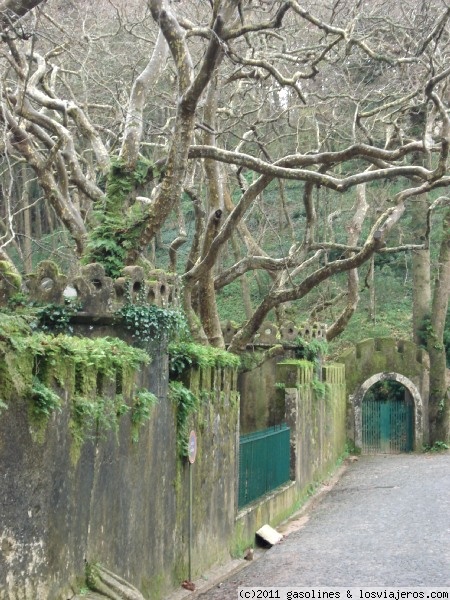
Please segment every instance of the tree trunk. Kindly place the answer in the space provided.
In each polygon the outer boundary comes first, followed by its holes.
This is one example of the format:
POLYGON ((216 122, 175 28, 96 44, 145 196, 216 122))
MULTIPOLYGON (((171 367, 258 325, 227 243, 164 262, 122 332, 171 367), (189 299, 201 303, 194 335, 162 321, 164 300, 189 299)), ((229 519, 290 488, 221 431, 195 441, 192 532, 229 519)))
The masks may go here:
POLYGON ((21 171, 23 185, 22 202, 24 225, 23 258, 23 265, 26 273, 30 273, 33 271, 32 256, 32 238, 31 215, 31 210, 29 206, 30 196, 30 183, 27 179, 27 170, 25 165, 23 163, 21 171))
MULTIPOLYGON (((347 298, 347 303, 344 309, 335 321, 327 331, 327 341, 331 341, 346 328, 358 305, 360 297, 358 288, 359 284, 359 277, 357 269, 351 269, 347 275, 347 287, 348 291, 347 298)), ((360 184, 356 190, 356 199, 355 212, 351 221, 347 227, 348 235, 347 242, 349 246, 355 246, 358 241, 363 223, 368 210, 369 206, 366 200, 366 188, 365 184, 360 184)))
MULTIPOLYGON (((223 337, 219 316, 217 309, 216 295, 212 270, 208 270, 205 276, 200 279, 198 283, 199 287, 199 313, 202 325, 209 342, 213 346, 223 348, 225 347, 223 337)), ((221 220, 222 211, 218 209, 211 214, 207 225, 202 255, 205 256, 210 247, 212 241, 217 233, 221 220)))
MULTIPOLYGON (((206 229, 201 256, 202 260, 210 250, 211 243, 215 236, 221 223, 221 217, 223 213, 224 205, 223 179, 220 164, 213 160, 205 159, 204 165, 206 174, 208 210, 211 215, 206 229)), ((214 266, 205 272, 198 282, 199 290, 199 315, 209 342, 213 346, 225 348, 218 312, 214 282, 214 266)), ((214 132, 216 125, 217 97, 217 81, 214 77, 210 82, 205 104, 204 117, 207 128, 204 135, 204 143, 212 146, 216 146, 216 137, 214 132)))
MULTIPOLYGON (((416 344, 420 344, 424 342, 421 335, 421 331, 427 318, 430 314, 431 298, 430 252, 428 248, 420 250, 414 250, 412 254, 413 288, 413 338, 416 344)), ((428 204, 425 196, 420 196, 414 203, 412 215, 413 231, 416 240, 425 239, 426 231, 426 217, 428 209, 428 204)))
POLYGON ((140 145, 143 133, 143 126, 144 120, 143 115, 148 91, 154 87, 159 76, 162 71, 168 51, 168 46, 161 30, 160 30, 157 38, 156 43, 149 61, 144 69, 134 82, 130 96, 126 118, 120 157, 127 165, 130 170, 135 168, 139 157, 140 145))
POLYGON ((375 323, 376 317, 376 303, 375 280, 375 262, 373 256, 370 262, 369 270, 367 275, 367 279, 369 287, 369 313, 368 311, 369 320, 373 323, 375 323))
MULTIPOLYGON (((222 17, 216 19, 212 29, 213 33, 196 76, 194 78, 194 65, 186 41, 184 32, 169 4, 159 0, 150 0, 148 4, 154 21, 158 24, 167 42, 176 67, 179 99, 173 133, 167 157, 165 174, 157 196, 147 218, 139 240, 129 252, 127 258, 127 264, 134 264, 141 253, 164 223, 181 196, 188 167, 189 148, 192 142, 194 131, 197 105, 210 80, 214 73, 218 59, 221 54, 220 35, 223 24, 222 17)), ((232 13, 236 9, 231 2, 229 9, 232 13)))
POLYGON ((428 350, 430 357, 430 392, 429 403, 430 437, 431 442, 442 441, 450 441, 450 400, 446 377, 446 354, 443 339, 450 289, 450 209, 446 209, 443 221, 443 236, 441 240, 438 269, 433 296, 431 320, 431 329, 428 341, 428 350))
MULTIPOLYGON (((253 311, 251 300, 250 290, 247 278, 245 272, 239 279, 241 287, 242 296, 245 313, 247 319, 251 318, 253 311)), ((237 237, 233 234, 231 237, 231 247, 232 245, 234 259, 236 263, 240 260, 241 256, 239 245, 237 237)))

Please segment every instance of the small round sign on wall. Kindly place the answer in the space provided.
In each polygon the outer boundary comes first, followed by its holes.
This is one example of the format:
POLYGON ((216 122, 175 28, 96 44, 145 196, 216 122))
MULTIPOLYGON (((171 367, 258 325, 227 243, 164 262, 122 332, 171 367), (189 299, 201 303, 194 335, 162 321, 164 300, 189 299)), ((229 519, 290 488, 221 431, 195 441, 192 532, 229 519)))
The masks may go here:
POLYGON ((190 433, 189 437, 188 448, 188 459, 191 464, 195 462, 197 451, 197 439, 196 434, 194 430, 193 429, 190 433))

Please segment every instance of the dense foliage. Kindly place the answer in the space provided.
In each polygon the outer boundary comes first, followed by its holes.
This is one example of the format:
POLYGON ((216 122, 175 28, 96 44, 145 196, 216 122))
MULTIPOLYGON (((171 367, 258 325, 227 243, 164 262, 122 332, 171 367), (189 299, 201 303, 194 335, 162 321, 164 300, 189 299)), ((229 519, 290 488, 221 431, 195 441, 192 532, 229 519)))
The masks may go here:
POLYGON ((183 373, 191 368, 205 368, 209 367, 216 368, 230 368, 235 369, 240 366, 240 361, 239 357, 223 350, 218 348, 204 346, 191 342, 179 342, 170 344, 168 349, 169 353, 169 370, 171 378, 176 378, 182 375, 183 373))
POLYGON ((187 333, 187 326, 185 318, 182 311, 162 308, 155 305, 143 304, 125 304, 116 314, 118 321, 122 323, 131 334, 132 338, 139 344, 143 345, 154 342, 159 342, 163 340, 167 342, 179 336, 184 337, 187 333))

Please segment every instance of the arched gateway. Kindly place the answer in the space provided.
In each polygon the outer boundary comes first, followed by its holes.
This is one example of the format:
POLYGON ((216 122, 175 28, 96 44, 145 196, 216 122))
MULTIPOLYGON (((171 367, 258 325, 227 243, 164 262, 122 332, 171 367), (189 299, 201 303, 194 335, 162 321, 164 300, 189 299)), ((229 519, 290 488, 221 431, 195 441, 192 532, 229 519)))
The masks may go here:
POLYGON ((427 353, 412 342, 400 341, 389 338, 379 338, 362 341, 338 359, 346 365, 346 381, 349 397, 347 419, 348 436, 363 453, 388 453, 417 450, 428 441, 428 423, 429 365, 427 353), (389 381, 404 387, 401 397, 378 399, 367 393, 376 383, 389 381))
POLYGON ((409 379, 398 373, 390 373, 384 372, 373 375, 361 385, 353 396, 353 403, 355 426, 355 445, 365 453, 385 453, 408 452, 421 446, 423 437, 423 425, 422 421, 423 409, 422 399, 417 388, 409 379), (404 387, 405 393, 401 400, 388 398, 381 400, 368 398, 367 393, 373 385, 381 381, 396 381, 404 387))

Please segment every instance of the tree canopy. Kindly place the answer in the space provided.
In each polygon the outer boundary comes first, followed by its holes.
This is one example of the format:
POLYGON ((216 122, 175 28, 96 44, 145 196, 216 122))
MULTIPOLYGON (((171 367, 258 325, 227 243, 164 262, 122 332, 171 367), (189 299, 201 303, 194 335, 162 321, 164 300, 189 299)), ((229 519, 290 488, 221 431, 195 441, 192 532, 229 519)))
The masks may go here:
MULTIPOLYGON (((0 258, 7 260, 14 254, 18 270, 31 269, 31 241, 46 232, 65 231, 69 240, 65 249, 72 262, 101 262, 110 276, 117 277, 126 264, 155 264, 154 248, 168 223, 174 223, 164 265, 183 277, 183 303, 194 337, 220 347, 223 343, 216 295, 239 279, 243 288, 247 319, 231 341, 230 350, 241 351, 268 316, 294 303, 341 273, 348 273, 346 288, 337 290, 334 299, 340 309, 329 329, 330 338, 343 331, 358 303, 359 285, 358 269, 377 255, 427 249, 435 213, 442 215, 447 203, 449 137, 448 90, 449 25, 450 9, 443 0, 401 2, 346 0, 203 0, 193 3, 133 0, 71 1, 5 0, 0 6, 2 33, 2 78, 0 118, 2 141, 0 258), (427 198, 420 219, 424 233, 419 238, 399 231, 399 225, 421 198, 427 198), (271 283, 263 296, 253 300, 245 291, 249 274, 265 273, 271 283)), ((448 289, 442 277, 440 312, 445 314, 448 289)))

